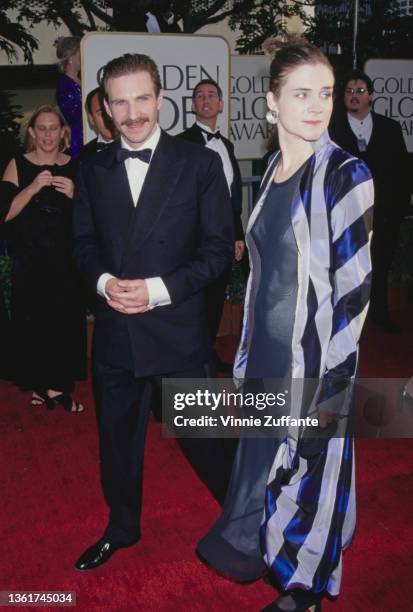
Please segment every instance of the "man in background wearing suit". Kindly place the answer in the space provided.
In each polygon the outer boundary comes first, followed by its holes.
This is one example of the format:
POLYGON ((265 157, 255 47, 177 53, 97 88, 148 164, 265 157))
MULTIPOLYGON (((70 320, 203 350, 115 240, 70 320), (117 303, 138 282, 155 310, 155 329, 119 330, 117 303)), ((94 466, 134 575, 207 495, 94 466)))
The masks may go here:
POLYGON ((104 92, 101 87, 97 87, 88 93, 85 103, 85 107, 90 125, 97 134, 96 138, 90 141, 82 147, 79 157, 79 161, 83 161, 92 155, 105 149, 113 140, 116 134, 116 130, 112 121, 106 111, 104 104, 104 92))
MULTIPOLYGON (((241 219, 242 205, 242 180, 238 164, 235 157, 233 144, 221 134, 217 127, 218 116, 224 109, 222 90, 216 82, 210 79, 203 79, 195 86, 192 96, 192 111, 196 116, 196 122, 188 129, 180 134, 179 137, 201 145, 215 151, 220 155, 231 199, 235 231, 234 256, 236 261, 241 261, 245 250, 244 233, 241 219)), ((231 272, 231 265, 212 283, 206 289, 208 325, 212 343, 215 342, 224 306, 226 287, 229 281, 231 272)), ((215 364, 218 370, 226 373, 229 365, 222 362, 215 354, 215 364)))
POLYGON ((127 54, 109 61, 102 73, 106 108, 121 136, 107 149, 81 164, 74 203, 74 257, 80 269, 99 295, 95 325, 94 348, 94 377, 99 420, 102 486, 110 511, 108 525, 101 539, 87 550, 76 563, 77 570, 93 569, 103 564, 120 548, 132 545, 140 539, 140 516, 142 501, 142 466, 149 407, 148 390, 154 381, 160 383, 163 377, 186 378, 204 378, 211 348, 206 325, 204 289, 229 266, 233 248, 233 226, 229 194, 220 159, 216 153, 168 135, 158 127, 158 114, 163 98, 158 69, 153 60, 146 55, 127 54))
POLYGON ((373 235, 371 245, 372 267, 372 280, 369 316, 373 323, 386 332, 394 334, 401 331, 390 319, 388 304, 388 274, 397 244, 401 221, 409 203, 410 194, 408 174, 408 155, 400 124, 394 120, 371 111, 373 95, 373 84, 370 78, 359 70, 355 70, 345 78, 344 100, 345 112, 336 112, 328 129, 332 140, 347 151, 360 158, 367 164, 373 177, 375 196, 373 226, 373 235))

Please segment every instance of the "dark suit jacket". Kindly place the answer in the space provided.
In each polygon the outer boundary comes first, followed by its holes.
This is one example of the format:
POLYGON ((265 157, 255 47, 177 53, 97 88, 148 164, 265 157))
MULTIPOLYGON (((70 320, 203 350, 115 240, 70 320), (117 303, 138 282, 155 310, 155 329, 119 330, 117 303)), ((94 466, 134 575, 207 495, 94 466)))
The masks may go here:
POLYGON ((95 330, 95 358, 115 367, 133 367, 137 376, 147 376, 182 370, 205 362, 208 357, 209 344, 205 323, 204 288, 227 268, 232 258, 234 236, 229 194, 220 158, 216 153, 162 133, 151 161, 136 209, 133 204, 124 163, 116 162, 116 152, 121 143, 115 142, 106 150, 84 162, 81 166, 76 186, 74 205, 74 256, 78 266, 94 289, 101 274, 108 272, 119 278, 138 279, 160 276, 168 289, 172 303, 137 315, 124 315, 111 309, 103 298, 98 300, 95 330))
POLYGON ((82 162, 94 155, 94 154, 103 152, 107 148, 111 145, 113 141, 107 142, 102 142, 102 141, 98 143, 98 139, 96 138, 83 145, 83 146, 77 159, 80 162, 82 162))
POLYGON ((399 223, 408 205, 410 195, 408 165, 408 155, 401 128, 397 121, 372 112, 373 124, 372 134, 366 150, 362 153, 358 149, 357 140, 350 126, 346 112, 340 112, 333 117, 329 127, 330 138, 344 149, 364 161, 368 165, 373 178, 375 194, 375 203, 374 212, 375 224, 390 222, 399 223))
POLYGON ((78 159, 81 163, 82 162, 89 158, 93 155, 99 151, 97 140, 97 138, 96 138, 83 145, 83 146, 80 152, 78 159))
MULTIPOLYGON (((240 170, 234 154, 234 146, 228 139, 222 136, 221 138, 228 152, 232 166, 234 178, 231 187, 231 201, 233 213, 235 232, 235 240, 244 240, 244 233, 241 219, 242 205, 242 180, 240 170)), ((202 131, 195 122, 191 127, 178 135, 179 137, 204 146, 206 143, 202 131)))

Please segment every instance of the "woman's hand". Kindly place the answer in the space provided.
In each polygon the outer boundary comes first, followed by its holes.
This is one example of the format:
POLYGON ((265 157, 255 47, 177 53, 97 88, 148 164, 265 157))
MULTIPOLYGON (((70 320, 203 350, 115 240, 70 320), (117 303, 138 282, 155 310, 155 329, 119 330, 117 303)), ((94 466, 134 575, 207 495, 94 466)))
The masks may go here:
POLYGON ((53 176, 51 185, 52 184, 56 190, 62 193, 68 197, 68 198, 72 199, 74 194, 74 184, 72 180, 66 177, 62 176, 53 176))
POLYGON ((51 186, 53 177, 49 170, 44 170, 38 174, 32 183, 31 182, 30 189, 33 194, 37 194, 42 188, 46 186, 51 186))

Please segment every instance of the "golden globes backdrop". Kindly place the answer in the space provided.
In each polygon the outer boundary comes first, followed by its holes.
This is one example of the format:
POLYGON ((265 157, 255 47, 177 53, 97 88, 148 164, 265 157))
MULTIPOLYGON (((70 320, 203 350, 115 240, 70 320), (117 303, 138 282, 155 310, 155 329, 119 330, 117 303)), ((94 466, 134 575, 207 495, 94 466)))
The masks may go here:
POLYGON ((372 80, 374 85, 373 110, 378 113, 398 121, 401 126, 408 151, 413 153, 413 60, 401 60, 373 59, 366 62, 364 70, 372 80))
POLYGON ((265 117, 267 110, 266 99, 265 95, 269 88, 269 70, 270 60, 263 56, 249 56, 231 56, 230 106, 230 139, 235 145, 235 154, 238 159, 249 159, 262 158, 266 151, 266 146, 272 127, 266 122, 265 117))
MULTIPOLYGON (((97 76, 100 69, 110 60, 125 53, 144 53, 153 58, 158 66, 163 87, 165 91, 165 98, 160 113, 160 126, 172 135, 177 134, 193 124, 194 116, 191 112, 191 102, 192 90, 201 79, 210 78, 218 82, 222 89, 226 112, 221 115, 219 123, 223 135, 229 135, 229 95, 230 57, 228 44, 224 38, 212 36, 163 34, 133 34, 117 33, 89 33, 82 40, 82 93, 84 101, 88 92, 98 85, 97 76)), ((95 133, 89 128, 86 115, 84 115, 85 135, 85 143, 95 137, 95 133)))

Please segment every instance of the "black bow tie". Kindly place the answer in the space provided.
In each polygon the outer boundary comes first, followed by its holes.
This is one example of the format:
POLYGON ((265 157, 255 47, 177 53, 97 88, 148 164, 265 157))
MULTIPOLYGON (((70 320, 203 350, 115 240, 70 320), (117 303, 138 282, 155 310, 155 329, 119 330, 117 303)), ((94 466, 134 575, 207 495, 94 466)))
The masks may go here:
POLYGON ((201 128, 201 130, 207 137, 207 141, 209 141, 214 138, 221 139, 221 134, 219 130, 213 133, 209 132, 208 131, 201 128))
POLYGON ((130 150, 123 148, 119 148, 116 154, 117 160, 120 163, 124 161, 129 158, 137 158, 144 162, 149 164, 152 154, 152 150, 148 148, 149 149, 134 150, 130 150))

